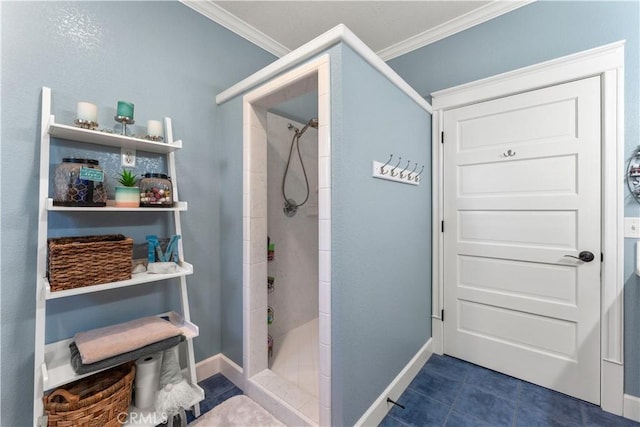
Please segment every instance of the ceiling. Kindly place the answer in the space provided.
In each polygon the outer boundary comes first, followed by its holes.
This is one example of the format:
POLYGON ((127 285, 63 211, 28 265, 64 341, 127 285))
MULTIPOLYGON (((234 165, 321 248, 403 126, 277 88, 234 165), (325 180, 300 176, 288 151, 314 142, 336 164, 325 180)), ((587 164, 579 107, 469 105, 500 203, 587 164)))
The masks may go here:
POLYGON ((533 0, 508 0, 474 1, 454 0, 390 1, 315 1, 311 0, 283 1, 244 1, 181 0, 185 4, 234 32, 279 57, 300 46, 339 24, 344 24, 384 60, 388 60, 508 12, 531 2, 533 0))

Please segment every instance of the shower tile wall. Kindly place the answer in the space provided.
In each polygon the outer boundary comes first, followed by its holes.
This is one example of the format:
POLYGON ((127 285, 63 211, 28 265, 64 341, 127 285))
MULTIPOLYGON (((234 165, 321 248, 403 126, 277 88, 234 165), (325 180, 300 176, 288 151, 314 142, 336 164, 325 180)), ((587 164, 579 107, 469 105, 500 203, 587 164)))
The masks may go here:
MULTIPOLYGON (((268 296, 268 303, 274 310, 274 321, 269 327, 269 334, 274 338, 274 348, 273 357, 276 357, 284 334, 318 317, 318 134, 316 129, 309 127, 300 139, 299 145, 309 182, 309 200, 299 208, 295 216, 287 217, 283 212, 282 180, 294 132, 288 129, 289 123, 301 130, 305 125, 275 114, 267 113, 267 184, 268 234, 275 246, 275 259, 268 262, 268 274, 275 277, 274 290, 268 296)), ((306 186, 299 159, 294 146, 286 182, 285 189, 288 198, 292 198, 299 204, 304 200, 306 193, 306 186)))

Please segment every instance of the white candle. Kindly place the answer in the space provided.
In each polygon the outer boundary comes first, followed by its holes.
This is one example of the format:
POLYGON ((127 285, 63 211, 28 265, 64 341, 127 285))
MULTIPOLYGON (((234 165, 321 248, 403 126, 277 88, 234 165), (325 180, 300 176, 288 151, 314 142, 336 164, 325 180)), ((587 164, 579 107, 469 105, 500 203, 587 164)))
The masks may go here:
POLYGON ((97 105, 87 102, 77 102, 77 118, 81 120, 97 123, 97 105))
POLYGON ((164 137, 163 125, 161 121, 155 120, 148 120, 147 125, 147 133, 149 136, 156 137, 164 137))

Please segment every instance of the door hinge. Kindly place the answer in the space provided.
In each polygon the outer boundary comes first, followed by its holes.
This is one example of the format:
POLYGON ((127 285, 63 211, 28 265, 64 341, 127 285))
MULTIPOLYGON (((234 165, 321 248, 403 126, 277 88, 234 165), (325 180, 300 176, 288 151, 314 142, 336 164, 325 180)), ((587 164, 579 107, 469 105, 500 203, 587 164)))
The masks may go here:
POLYGON ((442 309, 441 312, 441 320, 443 323, 444 319, 444 309, 442 309))
POLYGON ((444 221, 441 221, 441 232, 444 232, 444 221))
POLYGON ((602 252, 601 254, 601 262, 605 261, 604 260, 604 256, 602 252))
POLYGON ((442 131, 441 134, 441 143, 444 143, 444 131, 442 131))

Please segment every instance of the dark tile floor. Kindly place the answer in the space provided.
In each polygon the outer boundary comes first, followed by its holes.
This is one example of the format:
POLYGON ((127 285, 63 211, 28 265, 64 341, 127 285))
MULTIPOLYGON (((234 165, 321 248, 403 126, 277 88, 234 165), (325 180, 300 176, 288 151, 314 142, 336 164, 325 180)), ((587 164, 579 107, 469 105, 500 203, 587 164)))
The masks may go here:
MULTIPOLYGON (((640 425, 627 419, 604 412, 597 406, 448 356, 439 356, 434 353, 398 400, 406 409, 394 407, 381 423, 380 427, 430 426, 481 427, 485 426, 564 427, 623 427, 640 425)), ((217 374, 199 383, 205 392, 205 400, 200 403, 201 413, 205 413, 232 396, 239 395, 243 392, 222 375, 217 374)), ((194 419, 188 411, 188 423, 194 419)))
MULTIPOLYGON (((217 374, 198 383, 204 390, 205 394, 205 399, 200 404, 201 414, 204 414, 219 404, 231 397, 243 394, 242 390, 235 386, 234 384, 221 374, 217 374)), ((187 413, 187 422, 189 423, 195 419, 189 410, 187 413)))
POLYGON ((394 407, 380 424, 381 427, 426 426, 527 426, 553 427, 594 426, 602 427, 609 426, 640 426, 638 423, 604 412, 597 406, 460 360, 449 356, 440 356, 433 354, 413 381, 397 401, 407 408, 394 407))

